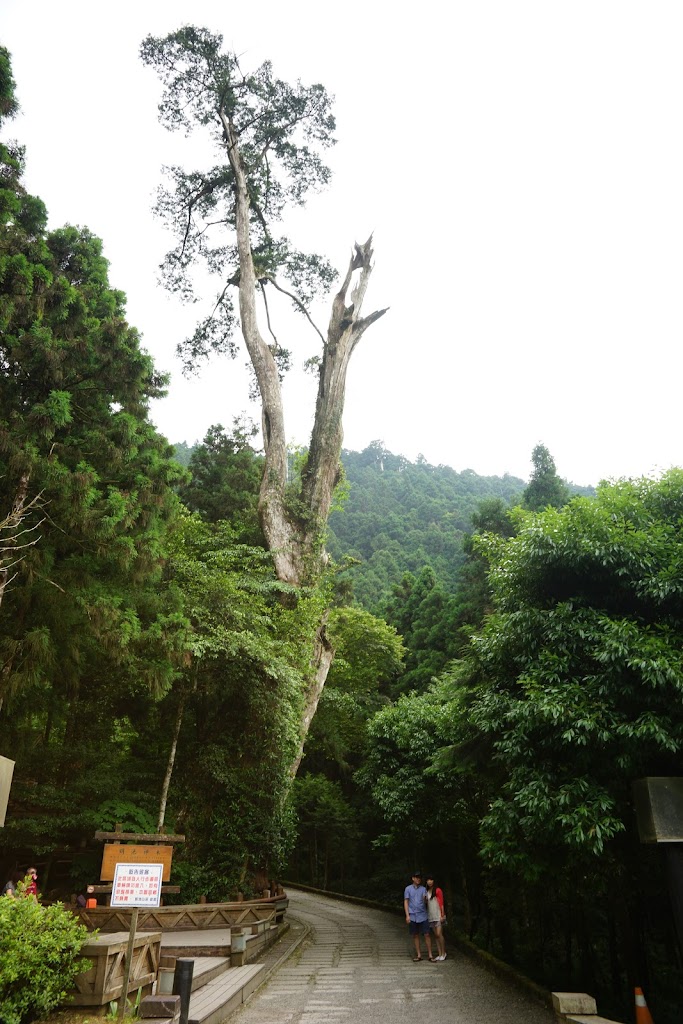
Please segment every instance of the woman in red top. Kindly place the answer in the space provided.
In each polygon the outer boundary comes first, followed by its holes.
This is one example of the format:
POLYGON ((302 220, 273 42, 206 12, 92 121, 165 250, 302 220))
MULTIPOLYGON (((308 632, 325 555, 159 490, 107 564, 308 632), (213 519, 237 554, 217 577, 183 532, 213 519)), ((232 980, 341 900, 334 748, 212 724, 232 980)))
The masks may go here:
POLYGON ((445 921, 445 912, 442 888, 436 887, 433 876, 428 876, 426 880, 427 900, 427 905, 430 929, 436 938, 438 949, 438 954, 435 958, 436 961, 444 961, 447 957, 443 932, 443 925, 445 921))
POLYGON ((26 873, 26 877, 29 879, 26 883, 24 890, 24 895, 27 897, 32 897, 37 900, 38 891, 37 886, 37 872, 35 867, 29 867, 26 873))

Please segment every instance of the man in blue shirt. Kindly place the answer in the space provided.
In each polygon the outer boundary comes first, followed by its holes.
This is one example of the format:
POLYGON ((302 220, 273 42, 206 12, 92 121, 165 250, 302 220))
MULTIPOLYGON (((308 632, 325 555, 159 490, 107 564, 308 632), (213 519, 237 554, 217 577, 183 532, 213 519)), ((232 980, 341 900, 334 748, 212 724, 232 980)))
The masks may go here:
POLYGON ((405 888, 404 895, 404 909, 410 933, 413 937, 415 951, 414 962, 422 961, 420 937, 424 933, 429 960, 433 962, 430 930, 427 906, 427 892, 421 881, 421 875, 419 871, 412 874, 412 883, 405 888))

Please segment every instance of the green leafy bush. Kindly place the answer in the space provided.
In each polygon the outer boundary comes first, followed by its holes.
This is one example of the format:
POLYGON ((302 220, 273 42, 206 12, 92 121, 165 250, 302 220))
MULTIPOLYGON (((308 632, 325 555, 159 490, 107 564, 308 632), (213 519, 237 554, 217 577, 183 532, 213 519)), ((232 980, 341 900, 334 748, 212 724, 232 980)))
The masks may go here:
POLYGON ((5 1024, 23 1024, 55 1008, 63 999, 73 984, 75 977, 89 966, 89 962, 78 955, 88 936, 88 931, 60 903, 44 907, 31 899, 0 897, 0 1020, 5 1024))
POLYGON ((104 831, 113 831, 118 823, 123 831, 152 833, 156 831, 156 818, 142 807, 124 799, 115 798, 104 801, 97 810, 98 828, 104 831))

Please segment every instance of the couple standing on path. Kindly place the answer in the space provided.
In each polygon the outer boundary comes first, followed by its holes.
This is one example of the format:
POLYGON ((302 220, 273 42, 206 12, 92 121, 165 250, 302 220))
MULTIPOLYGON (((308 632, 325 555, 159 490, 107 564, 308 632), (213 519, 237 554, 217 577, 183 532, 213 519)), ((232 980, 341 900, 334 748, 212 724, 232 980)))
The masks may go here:
POLYGON ((404 889, 404 909, 410 933, 413 937, 415 949, 414 963, 422 961, 420 936, 424 934, 430 963, 447 959, 442 927, 445 922, 445 914, 442 890, 436 886, 433 876, 426 876, 427 887, 422 885, 420 872, 415 872, 412 876, 412 883, 404 889), (431 931, 433 931, 437 942, 438 954, 435 958, 432 954, 431 931))

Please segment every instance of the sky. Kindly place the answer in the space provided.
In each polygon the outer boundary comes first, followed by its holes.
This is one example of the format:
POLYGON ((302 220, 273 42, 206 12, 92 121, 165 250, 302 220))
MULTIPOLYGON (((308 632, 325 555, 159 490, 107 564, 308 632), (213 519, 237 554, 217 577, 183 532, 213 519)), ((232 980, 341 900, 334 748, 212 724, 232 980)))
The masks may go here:
MULTIPOLYGON (((320 250, 342 271, 355 241, 374 233, 375 266, 364 311, 389 306, 389 312, 365 334, 350 364, 343 445, 356 451, 379 439, 394 453, 484 474, 530 476, 530 452, 539 441, 548 447, 562 476, 581 485, 624 476, 651 475, 683 463, 680 408, 683 242, 683 7, 679 1, 428 0, 409 7, 378 0, 335 6, 301 0, 232 4, 210 0, 123 0, 111 5, 73 0, 3 0, 0 10, 0 43, 10 49, 21 109, 9 132, 27 147, 27 187, 47 203, 51 225, 84 224, 103 239, 112 285, 126 292, 128 315, 159 368, 172 374, 168 397, 153 405, 152 420, 171 442, 201 440, 212 423, 229 427, 244 411, 259 421, 259 407, 249 405, 245 357, 213 359, 192 379, 184 379, 175 348, 210 306, 216 285, 203 281, 204 300, 184 307, 158 283, 158 266, 173 240, 150 212, 163 164, 201 162, 202 143, 167 133, 157 124, 158 81, 137 57, 141 40, 192 23, 220 33, 249 69, 270 58, 278 77, 323 83, 336 98, 337 144, 330 156, 332 184, 284 225, 295 243, 320 250)), ((315 381, 300 368, 317 350, 315 333, 299 319, 283 340, 293 353, 295 367, 284 389, 287 432, 293 444, 307 444, 314 409, 315 381)), ((322 305, 315 318, 324 326, 328 313, 322 305)))

